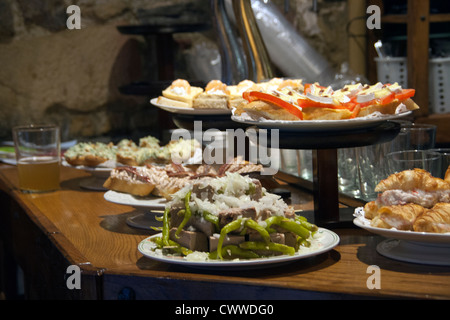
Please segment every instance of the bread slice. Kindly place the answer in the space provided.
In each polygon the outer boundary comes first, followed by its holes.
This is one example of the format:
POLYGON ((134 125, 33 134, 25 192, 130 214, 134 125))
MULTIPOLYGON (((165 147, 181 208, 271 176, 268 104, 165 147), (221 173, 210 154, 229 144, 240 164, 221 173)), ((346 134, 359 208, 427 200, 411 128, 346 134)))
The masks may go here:
POLYGON ((202 93, 196 97, 193 101, 193 103, 192 107, 195 109, 229 109, 229 95, 213 94, 202 93))
POLYGON ((247 104, 243 106, 242 110, 250 116, 255 119, 259 119, 260 117, 273 120, 282 120, 295 121, 300 119, 286 110, 274 104, 267 102, 257 100, 247 104))
POLYGON ((148 196, 152 192, 155 187, 155 185, 138 181, 128 180, 118 178, 109 176, 103 185, 107 189, 139 196, 148 196))
POLYGON ((303 111, 304 120, 339 120, 348 119, 351 117, 352 113, 349 109, 345 109, 319 108, 311 107, 307 108, 304 108, 303 111))
POLYGON ((191 86, 188 81, 182 79, 178 79, 174 81, 169 87, 162 91, 163 96, 168 99, 179 101, 186 103, 190 107, 192 107, 193 101, 196 97, 204 91, 203 88, 191 86))
POLYGON ((382 114, 395 114, 398 106, 403 103, 405 105, 406 109, 410 111, 419 109, 419 107, 412 99, 408 99, 404 101, 400 101, 396 99, 390 103, 383 105, 370 105, 361 109, 358 115, 358 117, 363 117, 371 114, 375 112, 378 112, 382 114))
POLYGON ((161 105, 165 106, 183 108, 190 108, 189 104, 185 102, 177 100, 171 99, 161 96, 159 96, 156 102, 161 105))

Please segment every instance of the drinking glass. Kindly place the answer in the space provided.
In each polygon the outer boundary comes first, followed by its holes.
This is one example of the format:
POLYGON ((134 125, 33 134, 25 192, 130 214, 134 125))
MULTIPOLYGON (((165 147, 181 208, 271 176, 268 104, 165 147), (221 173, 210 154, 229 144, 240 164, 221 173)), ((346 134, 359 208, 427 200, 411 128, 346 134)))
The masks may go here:
POLYGON ((358 165, 356 152, 356 148, 342 148, 337 150, 338 164, 338 183, 339 191, 345 194, 355 197, 360 197, 360 191, 358 169, 358 165))
POLYGON ((313 180, 313 175, 312 154, 312 150, 308 149, 305 150, 301 149, 302 150, 298 150, 297 154, 298 158, 298 173, 300 177, 306 180, 311 181, 313 180))
POLYGON ((356 148, 356 154, 357 164, 360 186, 361 198, 367 201, 371 201, 377 198, 377 193, 375 190, 376 185, 382 180, 386 178, 388 174, 386 156, 391 151, 394 142, 388 142, 386 143, 377 144, 356 148))
POLYGON ((425 170, 431 173, 433 176, 438 177, 441 173, 441 155, 436 152, 432 152, 428 150, 408 150, 404 151, 400 151, 394 152, 387 154, 387 160, 388 164, 389 174, 397 173, 406 170, 411 170, 416 168, 425 170))
POLYGON ((425 150, 435 148, 437 125, 412 123, 410 124, 402 124, 402 130, 408 133, 409 139, 409 145, 404 150, 425 150))
POLYGON ((444 178, 447 170, 450 168, 450 148, 436 148, 438 149, 433 149, 427 150, 431 152, 436 152, 440 154, 441 156, 441 173, 436 177, 443 178, 444 178))
POLYGON ((59 127, 52 125, 29 125, 25 126, 13 127, 13 135, 19 179, 19 188, 24 192, 31 193, 51 191, 59 189, 60 179, 60 132, 59 127))

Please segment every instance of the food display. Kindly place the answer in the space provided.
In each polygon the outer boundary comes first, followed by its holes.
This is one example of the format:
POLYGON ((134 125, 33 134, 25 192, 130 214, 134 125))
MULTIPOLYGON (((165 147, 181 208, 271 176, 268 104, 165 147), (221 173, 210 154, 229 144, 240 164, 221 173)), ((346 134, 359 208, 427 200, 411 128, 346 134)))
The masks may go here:
POLYGON ((330 86, 326 87, 316 83, 303 83, 302 79, 291 79, 273 78, 268 81, 256 83, 246 79, 235 85, 227 85, 218 80, 212 80, 203 88, 191 86, 188 81, 181 79, 175 80, 169 87, 162 91, 162 95, 155 101, 161 105, 175 107, 199 109, 232 109, 234 116, 240 117, 244 116, 254 120, 262 119, 271 120, 299 121, 304 120, 342 120, 374 116, 399 114, 420 108, 412 99, 415 94, 415 89, 403 89, 398 83, 390 84, 377 83, 373 85, 351 84, 335 90, 330 86))
POLYGON ((194 139, 188 140, 180 139, 176 141, 174 140, 161 147, 159 140, 151 135, 140 139, 138 144, 128 139, 123 139, 116 145, 111 142, 107 144, 100 142, 81 142, 69 148, 64 154, 64 158, 68 164, 74 166, 97 167, 95 166, 114 167, 118 164, 132 166, 142 166, 148 164, 156 164, 154 163, 166 164, 172 161, 180 163, 189 159, 194 156, 195 152, 201 148, 199 142, 194 139))
POLYGON ((182 188, 173 195, 172 200, 167 203, 162 219, 163 223, 161 236, 151 238, 156 245, 154 250, 163 255, 179 255, 183 257, 195 257, 205 260, 250 259, 278 255, 292 255, 310 245, 318 228, 301 217, 278 196, 267 192, 261 185, 259 181, 235 172, 228 172, 222 177, 199 180, 182 188))
POLYGON ((236 173, 244 175, 252 174, 259 175, 263 166, 244 161, 238 157, 231 162, 222 165, 217 168, 211 165, 204 164, 187 166, 171 163, 164 166, 148 165, 139 167, 125 166, 121 166, 113 169, 104 184, 104 187, 110 190, 126 193, 138 196, 145 196, 152 195, 169 199, 174 193, 183 188, 186 184, 190 184, 198 180, 221 177, 228 173, 236 173))
POLYGON ((203 90, 203 88, 191 86, 188 81, 181 79, 177 79, 167 88, 161 92, 163 94, 156 99, 157 104, 170 107, 182 108, 205 109, 229 109, 229 110, 243 102, 242 93, 256 85, 253 81, 247 80, 242 81, 237 85, 231 86, 224 83, 219 80, 211 80, 203 90))
POLYGON ((71 147, 64 153, 64 157, 67 162, 71 165, 76 166, 85 166, 92 167, 97 166, 108 161, 115 161, 116 151, 112 143, 107 144, 99 142, 81 142, 71 147))
POLYGON ((236 116, 246 115, 255 120, 261 119, 297 121, 306 120, 341 120, 359 118, 370 116, 391 115, 398 114, 419 108, 412 99, 415 93, 414 89, 403 89, 397 84, 385 84, 365 85, 359 84, 347 85, 337 90, 314 83, 315 84, 304 84, 303 91, 285 86, 272 90, 246 91, 243 96, 247 102, 238 106, 234 112, 236 116))
POLYGON ((368 219, 372 227, 420 232, 443 233, 450 232, 450 167, 444 179, 434 177, 428 172, 421 169, 407 170, 393 174, 380 182, 375 189, 379 194, 377 199, 367 203, 364 207, 364 218, 368 219))

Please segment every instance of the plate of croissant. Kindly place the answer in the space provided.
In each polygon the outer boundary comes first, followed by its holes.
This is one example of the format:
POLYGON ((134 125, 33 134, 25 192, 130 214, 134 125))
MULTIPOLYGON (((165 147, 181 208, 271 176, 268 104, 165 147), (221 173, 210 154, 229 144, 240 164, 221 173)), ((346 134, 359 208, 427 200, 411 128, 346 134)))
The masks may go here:
POLYGON ((439 243, 450 243, 450 166, 444 179, 432 176, 429 172, 422 169, 407 170, 393 174, 378 183, 375 189, 379 194, 376 200, 368 202, 364 207, 356 208, 354 223, 358 226, 372 232, 388 237, 413 241, 439 243))
POLYGON ((364 207, 356 208, 354 214, 355 218, 353 222, 357 226, 373 233, 388 238, 377 245, 377 252, 386 257, 401 261, 425 264, 450 266, 450 166, 443 179, 432 176, 429 172, 421 169, 407 170, 393 174, 378 183, 375 189, 379 194, 376 200, 368 202, 364 207))

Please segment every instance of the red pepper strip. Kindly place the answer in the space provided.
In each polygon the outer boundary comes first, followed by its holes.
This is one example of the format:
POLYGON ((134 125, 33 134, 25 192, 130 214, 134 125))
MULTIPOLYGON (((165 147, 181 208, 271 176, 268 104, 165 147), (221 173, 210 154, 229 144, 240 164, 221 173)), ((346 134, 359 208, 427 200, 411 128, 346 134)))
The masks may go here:
POLYGON ((311 93, 311 86, 313 85, 308 83, 304 85, 304 94, 306 95, 307 93, 311 93))
POLYGON ((380 99, 378 103, 382 105, 386 105, 392 102, 396 97, 395 93, 392 93, 380 99))
POLYGON ((325 90, 328 87, 318 85, 316 84, 306 83, 304 86, 304 94, 306 95, 308 93, 313 93, 311 92, 311 88, 314 84, 316 86, 314 87, 325 90))
POLYGON ((351 119, 356 118, 359 113, 361 109, 361 104, 357 104, 354 108, 353 112, 352 110, 352 115, 350 117, 351 119))
POLYGON ((303 120, 303 114, 301 110, 295 106, 282 99, 275 96, 274 95, 256 91, 251 91, 249 92, 244 92, 243 94, 243 98, 250 102, 257 100, 259 100, 271 103, 276 105, 286 110, 300 119, 303 120))
POLYGON ((401 93, 395 95, 395 98, 401 101, 413 97, 415 94, 415 89, 403 89, 401 93))

